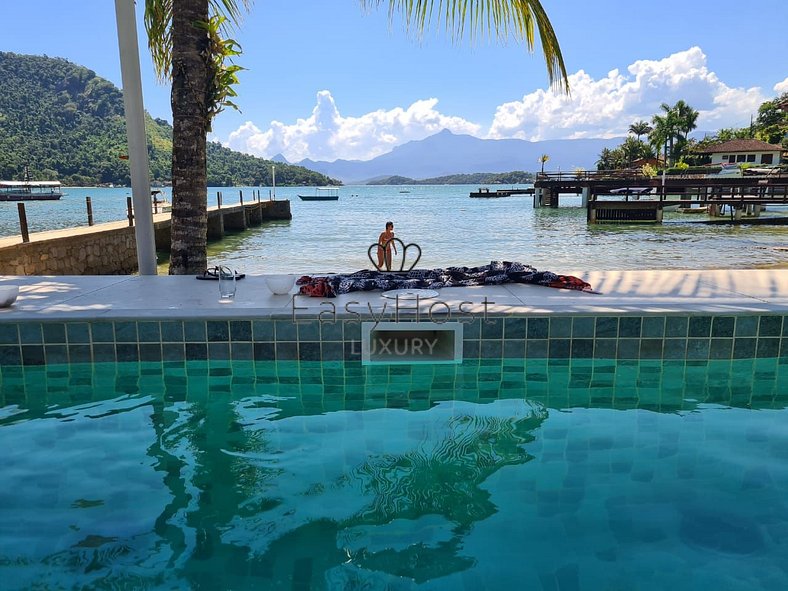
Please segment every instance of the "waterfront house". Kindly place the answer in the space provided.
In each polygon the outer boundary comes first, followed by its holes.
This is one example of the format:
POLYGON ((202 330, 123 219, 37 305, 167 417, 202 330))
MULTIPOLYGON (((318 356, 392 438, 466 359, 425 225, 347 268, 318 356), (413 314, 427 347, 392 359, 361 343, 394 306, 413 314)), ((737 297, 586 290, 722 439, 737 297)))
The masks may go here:
POLYGON ((776 165, 781 163, 782 146, 755 139, 736 139, 712 146, 699 153, 711 156, 711 164, 721 164, 748 163, 760 165, 776 165))

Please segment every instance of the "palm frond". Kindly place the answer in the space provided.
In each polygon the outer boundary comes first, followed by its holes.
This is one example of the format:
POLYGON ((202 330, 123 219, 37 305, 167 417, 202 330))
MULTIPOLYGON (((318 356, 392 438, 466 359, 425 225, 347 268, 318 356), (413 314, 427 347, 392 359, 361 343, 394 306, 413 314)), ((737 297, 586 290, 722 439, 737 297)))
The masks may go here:
MULTIPOLYGON (((388 0, 388 14, 391 22, 397 14, 402 18, 407 32, 421 37, 435 19, 438 25, 442 23, 454 41, 459 41, 467 34, 473 42, 479 37, 496 39, 500 42, 506 42, 511 38, 524 43, 529 52, 533 52, 536 40, 534 31, 538 31, 547 68, 548 79, 555 88, 564 92, 569 93, 568 77, 557 37, 547 14, 539 0, 439 0, 435 11, 435 0, 388 0)), ((386 0, 360 0, 363 9, 377 8, 386 0)))
POLYGON ((144 22, 148 39, 148 45, 156 73, 160 80, 169 80, 171 76, 172 38, 172 0, 145 0, 144 22))

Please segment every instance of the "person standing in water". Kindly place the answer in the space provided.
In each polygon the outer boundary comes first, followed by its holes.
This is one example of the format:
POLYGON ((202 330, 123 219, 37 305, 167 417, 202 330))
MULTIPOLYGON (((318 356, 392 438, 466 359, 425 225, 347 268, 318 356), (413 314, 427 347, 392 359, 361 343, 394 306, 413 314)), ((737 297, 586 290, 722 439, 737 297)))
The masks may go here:
POLYGON ((392 251, 392 246, 394 254, 397 254, 396 244, 391 241, 395 238, 394 229, 394 225, 392 221, 388 221, 385 226, 385 231, 380 234, 378 241, 378 268, 382 271, 384 264, 387 271, 391 271, 392 251))

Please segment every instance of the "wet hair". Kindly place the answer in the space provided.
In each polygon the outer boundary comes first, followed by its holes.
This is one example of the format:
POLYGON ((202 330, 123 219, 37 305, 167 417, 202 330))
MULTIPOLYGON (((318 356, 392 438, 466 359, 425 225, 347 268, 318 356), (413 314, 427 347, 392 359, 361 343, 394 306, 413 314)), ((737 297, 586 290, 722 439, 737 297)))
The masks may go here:
POLYGON ((392 227, 392 229, 394 225, 392 221, 387 221, 385 226, 387 230, 388 229, 390 228, 388 227, 392 227))

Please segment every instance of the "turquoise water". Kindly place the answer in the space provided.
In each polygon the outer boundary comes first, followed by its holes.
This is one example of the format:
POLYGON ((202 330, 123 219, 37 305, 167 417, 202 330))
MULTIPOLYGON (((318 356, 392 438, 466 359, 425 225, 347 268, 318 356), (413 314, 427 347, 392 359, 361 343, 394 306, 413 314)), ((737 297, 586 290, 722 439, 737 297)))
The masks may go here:
MULTIPOLYGON (((560 209, 533 209, 530 195, 496 199, 471 199, 468 195, 476 186, 411 186, 408 194, 399 193, 399 187, 350 186, 341 188, 339 202, 301 202, 296 193, 311 189, 277 188, 278 198, 290 198, 293 220, 272 222, 229 237, 209 247, 209 260, 212 264, 225 263, 245 273, 311 273, 346 272, 371 267, 366 252, 389 220, 394 221, 396 234, 406 243, 417 242, 424 250, 419 267, 487 264, 492 260, 519 260, 547 270, 561 272, 626 269, 749 268, 788 263, 785 226, 713 226, 694 224, 698 217, 668 212, 663 225, 588 225, 578 196, 562 196, 560 209)), ((62 201, 25 204, 31 231, 86 224, 84 197, 91 194, 96 222, 125 219, 125 198, 130 189, 69 189, 62 201)), ((15 203, 0 204, 0 236, 19 233, 15 203)), ((239 189, 222 189, 224 204, 238 203, 239 189)), ((215 205, 217 188, 209 191, 209 204, 215 205)), ((244 188, 245 200, 251 199, 252 188, 244 188)), ((774 215, 778 209, 772 208, 765 214, 774 215)), ((260 189, 266 198, 268 189, 260 189)))
POLYGON ((4 370, 0 394, 0 508, 0 571, 4 589, 505 589, 740 590, 788 588, 788 434, 786 365, 766 359, 702 363, 592 361, 553 366, 542 360, 484 360, 459 366, 363 367, 356 363, 117 364, 4 370))

